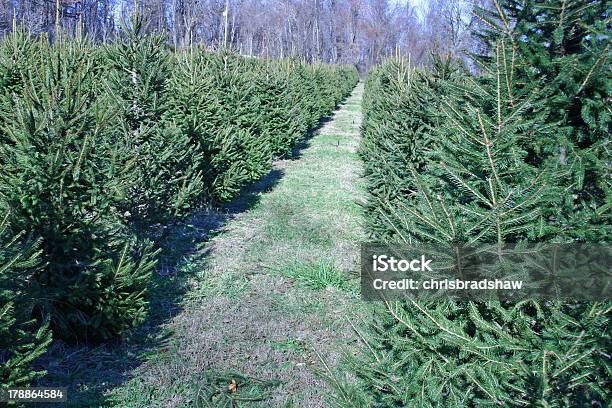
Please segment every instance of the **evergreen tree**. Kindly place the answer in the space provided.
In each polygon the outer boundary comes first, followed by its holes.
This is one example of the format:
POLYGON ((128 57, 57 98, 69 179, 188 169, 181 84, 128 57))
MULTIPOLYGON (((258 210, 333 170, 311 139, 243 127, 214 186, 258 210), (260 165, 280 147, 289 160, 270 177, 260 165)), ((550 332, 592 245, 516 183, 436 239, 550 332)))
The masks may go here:
POLYGON ((107 47, 106 59, 109 66, 108 85, 110 103, 116 113, 112 120, 111 133, 116 145, 115 153, 124 189, 120 191, 118 205, 129 221, 139 228, 168 220, 176 216, 184 216, 197 205, 202 192, 202 174, 196 169, 200 157, 194 153, 195 146, 167 114, 171 57, 166 49, 164 37, 142 34, 144 21, 135 11, 129 27, 124 27, 119 40, 107 47))
MULTIPOLYGON (((611 10, 609 2, 602 0, 505 0, 490 9, 478 8, 477 13, 485 23, 485 29, 475 34, 490 45, 502 40, 511 53, 507 63, 515 67, 517 76, 526 87, 535 82, 543 83, 548 97, 543 101, 549 108, 548 122, 557 123, 559 132, 556 136, 542 140, 532 140, 530 159, 534 164, 554 160, 563 163, 568 174, 562 181, 568 192, 563 203, 552 216, 562 225, 564 235, 584 241, 606 240, 610 232, 610 206, 611 172, 608 147, 611 124, 611 116, 607 99, 612 81, 612 75, 609 68, 610 48, 609 19, 611 10)), ((486 55, 477 59, 484 62, 492 56, 486 55)))
POLYGON ((260 132, 269 140, 270 152, 271 156, 277 157, 286 154, 306 132, 304 120, 291 85, 292 72, 294 65, 292 61, 268 61, 264 66, 259 68, 253 79, 257 88, 256 94, 259 102, 262 115, 259 121, 261 128, 260 132))
MULTIPOLYGON (((199 49, 170 53, 162 37, 143 35, 143 21, 136 13, 116 43, 99 47, 77 40, 67 41, 60 34, 51 46, 44 37, 38 42, 18 30, 3 39, 0 49, 0 210, 10 213, 10 236, 25 235, 40 238, 40 266, 32 269, 25 296, 33 302, 24 308, 12 298, 3 298, 1 330, 18 344, 15 329, 28 338, 29 310, 37 321, 48 317, 56 336, 71 340, 108 338, 143 321, 146 313, 146 293, 155 255, 146 239, 146 227, 184 215, 200 204, 231 199, 245 183, 255 180, 267 172, 274 156, 284 153, 351 90, 357 80, 355 69, 343 67, 314 67, 292 61, 278 63, 244 58, 226 51, 214 55, 199 49)), ((41 328, 32 344, 42 344, 47 332, 41 328)))
POLYGON ((364 94, 363 108, 362 139, 359 152, 365 168, 364 173, 368 180, 368 191, 370 198, 365 208, 368 230, 379 238, 390 236, 398 232, 389 224, 397 212, 396 200, 413 190, 414 186, 406 169, 412 166, 419 173, 426 163, 425 151, 438 141, 435 137, 428 137, 429 130, 436 125, 439 114, 441 88, 444 81, 458 81, 460 76, 465 73, 460 67, 448 60, 442 60, 432 55, 432 69, 427 73, 410 68, 409 62, 400 59, 388 61, 383 65, 370 72, 364 94))
MULTIPOLYGON (((253 152, 245 151, 245 145, 248 139, 258 140, 253 131, 255 125, 254 120, 257 110, 250 106, 255 102, 251 100, 249 91, 252 86, 245 82, 239 59, 227 51, 217 55, 198 50, 192 50, 181 56, 180 62, 172 81, 172 88, 176 90, 170 98, 170 113, 184 133, 190 138, 192 145, 197 147, 200 156, 197 167, 203 176, 205 193, 209 201, 223 201, 232 198, 249 179, 248 163, 255 165, 261 162, 262 158, 253 157, 253 152)), ((262 147, 260 154, 265 155, 266 149, 262 147)))
POLYGON ((112 143, 105 139, 105 128, 109 120, 107 106, 103 105, 98 77, 101 72, 87 43, 57 41, 56 45, 48 46, 42 40, 37 54, 25 76, 23 96, 12 98, 13 112, 6 117, 5 136, 11 142, 0 145, 0 202, 10 213, 11 228, 41 238, 43 267, 34 273, 28 292, 36 301, 35 310, 38 316, 50 316, 54 335, 66 338, 106 338, 142 321, 145 315, 147 280, 153 265, 149 248, 134 242, 116 214, 113 193, 119 190, 110 152, 112 143))
POLYGON ((294 61, 278 62, 263 62, 244 58, 227 51, 214 54, 198 49, 192 49, 179 54, 176 68, 170 81, 172 92, 169 98, 169 116, 173 118, 199 154, 198 169, 203 176, 206 196, 211 201, 225 201, 234 197, 246 183, 256 180, 269 171, 272 159, 288 151, 322 116, 329 113, 335 104, 352 89, 357 79, 354 69, 346 68, 318 69, 294 61), (318 106, 317 98, 325 92, 330 92, 325 108, 318 106), (317 85, 317 72, 324 76, 325 82, 317 85), (334 83, 338 85, 338 90, 328 91, 334 83))
MULTIPOLYGON (((36 43, 30 40, 27 34, 23 28, 13 27, 13 31, 5 37, 0 45, 0 127, 4 126, 6 116, 11 114, 12 110, 12 102, 15 96, 21 96, 24 86, 24 78, 23 73, 28 71, 31 67, 31 63, 34 55, 37 51, 36 43)), ((0 143, 8 143, 11 142, 0 133, 0 143)))
POLYGON ((32 362, 44 353, 51 340, 51 335, 47 323, 39 324, 31 316, 33 302, 27 291, 28 282, 37 270, 42 267, 40 260, 40 252, 37 248, 39 243, 24 239, 23 233, 13 236, 9 235, 8 214, 0 220, 0 387, 18 387, 27 386, 31 381, 44 375, 44 371, 39 371, 32 368, 32 362))
MULTIPOLYGON (((602 405, 610 398, 609 387, 610 360, 606 351, 610 343, 609 304, 527 300, 522 302, 462 301, 447 299, 434 301, 411 300, 385 303, 372 318, 367 332, 361 334, 363 349, 357 356, 348 355, 347 360, 358 381, 353 385, 339 383, 338 404, 342 406, 571 406, 602 405)), ((514 85, 520 79, 505 62, 504 47, 500 42, 494 48, 495 55, 489 67, 492 75, 471 79, 464 85, 451 82, 443 85, 440 120, 425 136, 435 140, 425 152, 428 160, 419 173, 409 164, 403 183, 414 187, 393 203, 383 199, 384 211, 391 215, 385 228, 396 231, 390 239, 375 233, 374 238, 392 244, 435 243, 450 250, 458 244, 503 246, 507 242, 520 243, 547 239, 559 230, 545 218, 548 207, 557 203, 559 163, 534 164, 528 159, 532 138, 547 139, 556 131, 555 123, 545 122, 549 116, 548 107, 541 102, 541 90, 514 85)))
MULTIPOLYGON (((274 147, 270 144, 269 135, 262 123, 263 116, 262 103, 258 97, 257 83, 253 81, 258 73, 253 61, 247 61, 237 55, 229 53, 222 53, 216 60, 217 66, 211 74, 216 90, 216 98, 221 109, 219 113, 222 122, 214 126, 219 130, 224 128, 227 133, 228 139, 232 138, 236 141, 234 146, 236 154, 233 158, 228 154, 226 160, 231 163, 235 170, 226 174, 239 173, 245 178, 236 184, 236 192, 246 183, 257 180, 270 169, 274 147)), ((221 185, 225 185, 227 179, 223 178, 218 184, 217 190, 221 191, 221 185)), ((223 199, 231 198, 232 193, 223 199)))

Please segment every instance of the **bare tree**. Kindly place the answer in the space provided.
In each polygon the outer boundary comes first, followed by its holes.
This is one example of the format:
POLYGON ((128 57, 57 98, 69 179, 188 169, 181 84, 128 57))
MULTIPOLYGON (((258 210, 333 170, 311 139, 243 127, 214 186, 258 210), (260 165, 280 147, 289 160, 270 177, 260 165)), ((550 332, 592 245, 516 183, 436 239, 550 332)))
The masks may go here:
MULTIPOLYGON (((104 42, 113 38, 122 23, 128 21, 136 1, 140 13, 147 15, 147 32, 166 33, 169 44, 178 47, 203 44, 213 48, 227 46, 247 55, 269 58, 300 57, 310 61, 316 60, 354 64, 365 70, 382 59, 396 54, 410 55, 413 62, 418 63, 426 57, 426 51, 431 48, 457 55, 465 48, 475 47, 468 34, 469 27, 478 23, 470 17, 471 4, 466 0, 430 0, 426 9, 420 12, 406 2, 385 0, 0 0, 0 32, 11 31, 13 20, 25 26, 34 35, 45 33, 52 39, 56 24, 74 35, 85 35, 95 41, 104 42)), ((483 4, 488 0, 474 0, 483 4)))

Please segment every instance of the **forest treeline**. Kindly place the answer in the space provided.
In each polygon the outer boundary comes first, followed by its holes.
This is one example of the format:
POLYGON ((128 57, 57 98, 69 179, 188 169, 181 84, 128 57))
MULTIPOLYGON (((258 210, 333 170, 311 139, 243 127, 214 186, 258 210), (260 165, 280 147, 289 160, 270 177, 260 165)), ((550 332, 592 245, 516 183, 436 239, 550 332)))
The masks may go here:
POLYGON ((134 16, 128 27, 112 42, 102 45, 58 35, 54 41, 30 36, 20 28, 5 37, 0 46, 0 382, 4 386, 22 386, 43 374, 32 369, 32 361, 43 353, 53 337, 72 342, 89 342, 111 338, 143 322, 147 314, 147 293, 159 251, 150 239, 155 225, 176 221, 196 209, 233 198, 245 184, 256 180, 269 171, 273 159, 284 155, 345 97, 357 82, 356 68, 307 63, 290 59, 273 61, 242 57, 227 50, 214 53, 196 47, 176 52, 169 50, 164 36, 144 34, 144 19, 134 16))
POLYGON ((478 49, 480 43, 469 36, 467 27, 482 24, 470 13, 474 4, 486 4, 488 0, 431 0, 418 7, 409 1, 372 0, 5 0, 0 3, 0 27, 6 32, 11 30, 13 19, 27 27, 34 34, 45 33, 52 39, 57 25, 75 35, 85 35, 97 42, 112 41, 124 21, 128 21, 135 3, 149 17, 145 29, 149 33, 167 33, 167 42, 176 48, 197 44, 203 44, 214 48, 229 47, 244 55, 271 58, 298 56, 310 61, 316 60, 331 63, 355 64, 364 69, 375 64, 383 58, 400 52, 404 55, 411 54, 413 62, 421 61, 430 49, 454 53, 464 49, 478 49))
MULTIPOLYGON (((488 246, 501 249, 507 244, 546 243, 609 243, 612 230, 609 138, 611 123, 609 96, 611 81, 609 58, 610 3, 603 1, 503 1, 498 9, 478 9, 488 28, 474 33, 488 43, 489 54, 474 56, 484 75, 471 76, 458 61, 434 56, 431 70, 413 69, 405 59, 391 59, 369 73, 364 98, 363 140, 359 151, 364 161, 369 193, 366 214, 370 239, 392 245, 437 245, 452 251, 459 246, 488 246)), ((338 406, 398 407, 410 406, 605 406, 610 397, 610 302, 563 301, 559 298, 516 301, 469 301, 452 299, 389 301, 377 308, 360 334, 362 350, 358 355, 348 353, 344 368, 358 379, 337 387, 338 406)))

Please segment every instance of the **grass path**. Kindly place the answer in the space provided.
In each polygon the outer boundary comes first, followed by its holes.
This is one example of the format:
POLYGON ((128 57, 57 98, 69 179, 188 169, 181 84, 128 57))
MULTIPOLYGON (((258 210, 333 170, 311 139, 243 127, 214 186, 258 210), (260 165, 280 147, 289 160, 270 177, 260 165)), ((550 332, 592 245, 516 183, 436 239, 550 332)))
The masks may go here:
MULTIPOLYGON (((160 349, 150 354, 148 361, 134 370, 132 379, 110 393, 110 404, 131 407, 157 406, 164 407, 220 406, 255 407, 328 407, 327 387, 314 372, 321 365, 317 352, 331 366, 341 356, 341 347, 354 338, 345 316, 360 311, 357 278, 359 243, 363 241, 359 200, 363 197, 360 164, 356 151, 359 139, 363 85, 359 84, 353 93, 308 142, 297 157, 276 162, 271 176, 261 182, 267 184, 248 205, 248 209, 231 218, 218 233, 184 261, 183 268, 192 271, 182 311, 164 326, 168 339, 160 349)), ((247 206, 238 201, 235 206, 247 206)))

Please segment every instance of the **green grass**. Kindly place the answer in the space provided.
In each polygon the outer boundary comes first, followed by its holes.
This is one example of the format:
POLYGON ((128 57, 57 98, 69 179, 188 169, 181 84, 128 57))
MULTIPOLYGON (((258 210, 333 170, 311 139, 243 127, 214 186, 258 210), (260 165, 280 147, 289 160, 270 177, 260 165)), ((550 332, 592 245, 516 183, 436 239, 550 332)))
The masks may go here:
POLYGON ((298 340, 294 339, 286 339, 286 340, 274 342, 271 343, 272 348, 279 350, 287 351, 300 352, 304 351, 303 347, 298 340))
POLYGON ((340 289, 348 289, 349 285, 344 275, 336 267, 332 262, 328 261, 310 262, 306 263, 294 261, 280 267, 272 268, 275 272, 287 278, 291 279, 299 286, 315 290, 319 290, 334 287, 340 289))

